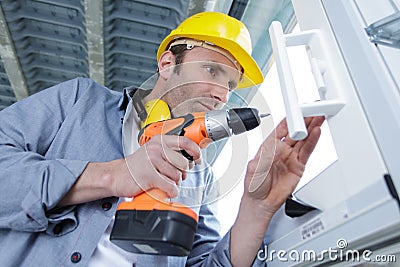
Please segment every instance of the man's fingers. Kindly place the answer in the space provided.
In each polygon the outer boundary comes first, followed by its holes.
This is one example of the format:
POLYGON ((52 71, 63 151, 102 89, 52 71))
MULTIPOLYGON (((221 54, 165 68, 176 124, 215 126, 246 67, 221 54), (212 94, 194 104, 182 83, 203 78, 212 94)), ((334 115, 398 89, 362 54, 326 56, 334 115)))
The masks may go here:
POLYGON ((302 145, 299 150, 298 156, 299 160, 301 163, 306 164, 311 154, 315 148, 319 139, 321 132, 321 131, 320 127, 314 127, 309 134, 309 135, 306 140, 302 143, 302 145))
MULTIPOLYGON (((279 132, 277 132, 277 138, 278 138, 282 141, 289 146, 298 146, 299 142, 303 142, 308 138, 307 136, 305 140, 298 141, 291 139, 288 132, 287 123, 283 123, 281 128, 279 132), (282 135, 285 134, 286 132, 286 135, 282 135)), ((316 116, 314 117, 308 117, 304 118, 305 123, 307 128, 308 134, 316 127, 320 127, 324 121, 326 119, 322 116, 316 116)), ((286 119, 283 120, 286 122, 286 119)))
POLYGON ((276 125, 275 132, 276 138, 281 139, 287 136, 288 134, 288 128, 286 118, 283 118, 277 126, 276 125))
POLYGON ((186 178, 188 169, 192 166, 189 161, 181 152, 183 147, 194 159, 200 160, 200 148, 192 141, 184 137, 157 135, 152 138, 146 145, 147 156, 149 157, 150 161, 157 171, 159 173, 178 184, 186 178))
POLYGON ((157 184, 154 186, 156 187, 165 192, 166 192, 168 197, 171 198, 178 196, 179 192, 179 188, 177 184, 166 177, 161 177, 161 179, 158 179, 157 184))
MULTIPOLYGON (((193 161, 189 161, 189 170, 193 168, 194 166, 194 162, 193 161)), ((196 161, 196 163, 197 163, 197 162, 196 161)), ((200 164, 201 164, 201 163, 200 162, 200 164)))
MULTIPOLYGON (((294 149, 297 151, 300 151, 304 145, 305 144, 308 142, 310 142, 310 139, 313 139, 312 135, 310 138, 310 133, 316 128, 320 129, 321 126, 325 119, 324 117, 320 116, 317 117, 312 117, 306 118, 306 122, 305 120, 307 127, 308 135, 305 139, 298 142, 294 145, 294 149)), ((315 140, 318 141, 318 140, 319 139, 315 140)))
POLYGON ((186 178, 186 172, 179 169, 168 161, 162 160, 162 161, 155 163, 154 164, 157 171, 161 174, 174 182, 179 185, 182 180, 186 178))
POLYGON ((316 117, 312 117, 306 118, 305 122, 307 127, 307 129, 311 131, 314 127, 320 127, 324 121, 325 119, 325 117, 321 116, 314 116, 316 117))
POLYGON ((297 141, 290 138, 289 135, 287 123, 287 121, 285 117, 278 125, 276 128, 276 138, 283 142, 289 146, 294 146, 297 142, 297 141))
POLYGON ((189 160, 180 152, 174 150, 168 149, 163 149, 163 157, 165 160, 167 162, 176 168, 181 171, 185 171, 188 170, 189 166, 189 160))
POLYGON ((162 144, 168 147, 173 150, 179 151, 181 150, 185 150, 189 155, 193 157, 193 160, 197 162, 201 160, 201 154, 200 147, 193 141, 186 137, 182 136, 161 135, 163 136, 160 136, 162 144))

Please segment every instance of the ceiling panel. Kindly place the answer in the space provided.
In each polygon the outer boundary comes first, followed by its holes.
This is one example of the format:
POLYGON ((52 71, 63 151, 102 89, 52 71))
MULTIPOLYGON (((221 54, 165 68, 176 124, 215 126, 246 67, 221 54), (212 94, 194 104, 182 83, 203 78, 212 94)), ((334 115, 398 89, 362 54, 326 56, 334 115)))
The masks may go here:
POLYGON ((17 101, 13 90, 11 86, 4 68, 3 62, 0 58, 0 110, 1 110, 17 101))
POLYGON ((120 90, 125 87, 130 86, 140 86, 142 82, 157 72, 157 64, 155 57, 157 51, 158 45, 167 34, 179 24, 182 20, 186 18, 188 13, 189 1, 161 1, 157 0, 137 1, 121 0, 113 1, 104 1, 104 41, 105 47, 105 83, 107 87, 116 90, 120 90))
POLYGON ((62 1, 40 1, 25 0, 21 1, 1 1, 1 5, 4 15, 25 80, 28 88, 29 94, 35 93, 45 88, 60 82, 80 76, 88 77, 87 50, 85 42, 85 25, 83 7, 82 2, 78 0, 62 1))

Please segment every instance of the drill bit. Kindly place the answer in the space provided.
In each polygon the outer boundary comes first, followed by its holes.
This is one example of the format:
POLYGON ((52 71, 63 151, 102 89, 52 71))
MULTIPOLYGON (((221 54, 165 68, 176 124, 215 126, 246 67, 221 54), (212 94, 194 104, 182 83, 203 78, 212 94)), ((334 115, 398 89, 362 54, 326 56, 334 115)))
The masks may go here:
POLYGON ((259 115, 260 117, 261 118, 262 118, 272 115, 268 113, 263 113, 259 115))

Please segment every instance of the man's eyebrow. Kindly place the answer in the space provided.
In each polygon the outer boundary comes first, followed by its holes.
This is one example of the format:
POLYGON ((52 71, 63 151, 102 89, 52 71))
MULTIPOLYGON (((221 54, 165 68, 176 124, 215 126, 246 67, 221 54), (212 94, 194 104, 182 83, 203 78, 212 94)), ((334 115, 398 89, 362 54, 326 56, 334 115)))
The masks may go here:
POLYGON ((210 61, 210 64, 214 66, 212 67, 214 67, 219 71, 220 71, 225 74, 226 74, 226 73, 225 69, 220 65, 223 65, 229 67, 229 66, 223 64, 215 61, 210 61))

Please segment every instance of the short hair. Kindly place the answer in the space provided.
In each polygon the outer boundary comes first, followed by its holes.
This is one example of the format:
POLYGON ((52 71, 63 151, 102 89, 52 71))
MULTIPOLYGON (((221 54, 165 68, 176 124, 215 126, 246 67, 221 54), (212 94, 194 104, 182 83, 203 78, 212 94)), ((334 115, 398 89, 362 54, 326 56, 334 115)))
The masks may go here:
POLYGON ((171 51, 175 57, 175 61, 176 67, 175 65, 174 72, 178 74, 179 74, 181 68, 180 64, 182 63, 187 50, 187 45, 185 44, 181 44, 177 45, 170 47, 169 51, 171 51))

